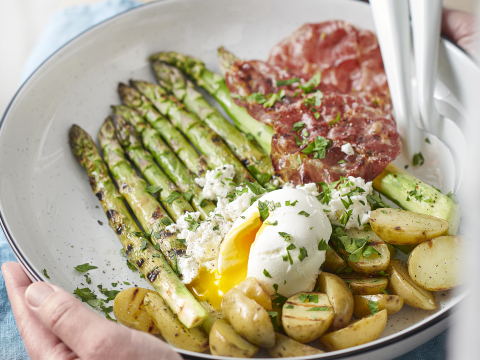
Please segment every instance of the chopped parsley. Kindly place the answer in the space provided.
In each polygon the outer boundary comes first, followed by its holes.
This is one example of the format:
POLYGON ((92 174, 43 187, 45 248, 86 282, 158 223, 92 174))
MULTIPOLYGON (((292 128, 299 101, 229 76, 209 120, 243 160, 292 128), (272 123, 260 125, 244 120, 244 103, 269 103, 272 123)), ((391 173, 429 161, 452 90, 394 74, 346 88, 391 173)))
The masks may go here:
POLYGON ((50 279, 50 277, 47 273, 46 269, 43 269, 43 273, 46 278, 49 279, 50 279))
MULTIPOLYGON (((177 237, 177 241, 183 244, 187 243, 186 242, 186 239, 178 239, 177 237)), ((215 228, 215 226, 214 229, 214 230, 217 230, 219 229, 216 229, 215 228)), ((218 226, 216 226, 217 228, 218 228, 218 226)))
POLYGON ((429 144, 431 144, 430 140, 427 138, 429 137, 425 138, 425 142, 429 144))
POLYGON ((312 154, 313 152, 313 158, 316 159, 321 159, 325 158, 326 153, 326 149, 331 146, 331 142, 330 140, 326 140, 325 138, 321 136, 317 136, 314 141, 310 142, 307 147, 304 148, 301 152, 305 154, 312 154))
POLYGON ((391 274, 385 273, 385 271, 379 271, 379 275, 385 277, 389 276, 391 274))
POLYGON ((321 239, 318 245, 318 250, 321 251, 327 250, 331 250, 330 246, 327 243, 324 239, 321 239))
POLYGON ((165 200, 163 200, 164 203, 171 204, 176 200, 182 196, 179 192, 175 191, 172 191, 165 200))
POLYGON ((372 210, 375 210, 379 208, 389 208, 391 207, 386 204, 385 204, 379 195, 378 195, 372 194, 374 195, 367 195, 367 197, 366 197, 368 202, 371 206, 372 210))
POLYGON ((382 293, 386 295, 388 295, 388 294, 385 289, 381 289, 382 293))
POLYGON ((283 307, 286 309, 293 309, 294 307, 294 306, 290 304, 287 304, 283 307))
MULTIPOLYGON (((80 272, 86 272, 90 270, 97 269, 98 267, 90 265, 89 263, 84 263, 86 264, 82 264, 75 267, 75 271, 76 270, 80 272)), ((46 272, 47 271, 44 271, 44 275, 46 272)))
POLYGON ((413 155, 413 165, 416 166, 420 166, 424 164, 424 158, 421 152, 418 153, 413 155))
POLYGON ((304 94, 307 94, 312 92, 314 88, 320 85, 321 79, 321 72, 318 72, 310 78, 307 82, 303 84, 299 84, 298 88, 303 90, 304 94))
POLYGON ((195 194, 193 190, 189 190, 191 191, 184 192, 182 195, 185 199, 186 201, 190 202, 195 194))
POLYGON ((298 77, 289 79, 281 80, 276 80, 276 87, 292 85, 292 84, 297 83, 300 81, 300 78, 298 77))
POLYGON ((332 126, 337 123, 338 123, 341 117, 340 111, 339 113, 338 111, 336 118, 328 124, 330 125, 328 126, 332 126))
POLYGON ((147 240, 145 239, 143 239, 141 244, 140 251, 144 251, 147 247, 147 240))
POLYGON ((310 308, 307 310, 305 311, 326 311, 330 309, 330 307, 313 307, 311 308, 310 308))
POLYGON ((276 221, 272 223, 268 221, 264 223, 267 225, 277 226, 278 225, 278 221, 276 219, 276 221))
POLYGON ((289 200, 288 199, 285 203, 285 206, 295 206, 298 201, 299 200, 296 200, 292 202, 289 200))
POLYGON ((265 277, 270 278, 271 278, 271 276, 267 270, 265 268, 263 272, 263 273, 265 277))
POLYGON ((173 224, 172 220, 169 218, 165 216, 166 217, 163 217, 160 221, 163 225, 168 226, 172 224, 173 224))
POLYGON ((367 258, 374 254, 376 254, 380 255, 380 254, 374 247, 370 246, 366 246, 363 252, 362 253, 363 257, 367 258))
MULTIPOLYGON (((301 262, 302 261, 307 257, 308 257, 308 253, 305 247, 300 247, 300 252, 298 256, 298 258, 301 262)), ((291 245, 293 245, 292 243, 291 245)))
POLYGON ((267 191, 256 181, 252 183, 246 179, 245 184, 255 195, 260 195, 265 193, 267 191))
POLYGON ((300 302, 301 300, 303 304, 304 303, 308 300, 310 302, 314 303, 318 303, 318 295, 302 294, 299 296, 300 302))
POLYGON ((152 185, 145 188, 145 191, 151 194, 155 194, 162 190, 162 187, 158 185, 152 185))
POLYGON ((130 283, 125 281, 122 282, 126 285, 130 285, 130 283))
POLYGON ((368 300, 368 304, 367 304, 371 314, 372 314, 372 316, 379 312, 378 302, 370 300, 368 300))
POLYGON ((310 217, 310 214, 302 210, 302 211, 299 212, 298 215, 302 215, 306 217, 310 217))

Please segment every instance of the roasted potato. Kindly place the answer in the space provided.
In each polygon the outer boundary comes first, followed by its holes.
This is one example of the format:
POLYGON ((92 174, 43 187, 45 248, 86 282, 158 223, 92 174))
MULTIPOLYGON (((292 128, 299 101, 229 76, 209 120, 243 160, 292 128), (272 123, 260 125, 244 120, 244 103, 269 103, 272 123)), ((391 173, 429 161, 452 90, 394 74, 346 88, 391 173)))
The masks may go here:
POLYGON ((465 261, 464 254, 465 250, 464 245, 464 241, 459 236, 441 236, 418 245, 411 253, 408 260, 408 272, 412 280, 418 285, 424 289, 432 291, 440 291, 453 288, 462 284, 461 268, 465 261))
POLYGON ((387 310, 382 310, 372 316, 363 318, 353 322, 343 329, 326 333, 320 337, 320 341, 331 351, 344 349, 363 344, 376 340, 381 334, 385 328, 387 321, 387 310))
POLYGON ((251 343, 246 340, 236 332, 233 328, 224 318, 216 321, 212 327, 209 336, 210 350, 213 355, 233 357, 244 358, 249 358, 253 356, 258 352, 259 348, 258 346, 251 343))
POLYGON ((332 273, 338 273, 345 269, 349 267, 349 266, 342 258, 342 257, 332 250, 326 250, 325 255, 325 260, 321 267, 322 269, 323 270, 332 273))
POLYGON ((372 315, 369 306, 369 301, 373 301, 378 303, 378 310, 387 310, 387 315, 390 316, 400 311, 403 305, 404 301, 400 296, 396 295, 390 295, 381 294, 377 295, 354 295, 354 315, 359 318, 372 315))
POLYGON ((166 341, 173 346, 178 348, 195 352, 203 352, 209 349, 208 336, 201 326, 189 329, 179 321, 178 317, 173 313, 162 298, 156 292, 148 292, 145 296, 144 300, 145 308, 166 341))
POLYGON ((390 252, 386 243, 381 239, 372 231, 367 231, 354 229, 350 229, 345 232, 351 238, 364 238, 368 236, 369 240, 368 246, 373 247, 380 254, 374 253, 368 257, 361 255, 359 261, 357 262, 348 261, 348 265, 356 272, 367 274, 374 274, 387 268, 390 261, 390 252))
POLYGON ((307 343, 317 338, 328 330, 334 319, 334 312, 327 295, 316 292, 299 293, 289 298, 283 306, 282 319, 283 329, 289 337, 301 343, 307 343))
POLYGON ((324 352, 320 350, 304 344, 298 342, 286 336, 276 333, 275 332, 276 340, 275 346, 267 350, 270 356, 274 358, 278 358, 295 357, 313 355, 324 353, 324 352))
POLYGON ((351 319, 353 312, 354 303, 352 294, 345 282, 337 276, 326 272, 322 272, 317 279, 317 285, 322 293, 327 295, 334 310, 334 319, 332 325, 333 330, 337 330, 347 326, 351 319))
POLYGON ((448 221, 425 214, 415 213, 410 211, 398 209, 385 208, 372 211, 370 218, 370 224, 373 231, 383 240, 394 245, 401 245, 418 244, 427 240, 440 236, 448 230, 448 221))
POLYGON ((413 282, 408 273, 407 264, 400 260, 396 259, 391 261, 386 273, 390 274, 388 288, 392 294, 398 295, 403 298, 405 303, 410 306, 421 309, 430 310, 436 309, 436 306, 434 294, 430 291, 424 289, 413 282))
POLYGON ((369 295, 382 294, 387 287, 388 283, 388 278, 383 276, 373 277, 365 277, 365 275, 356 273, 352 273, 348 274, 338 274, 338 276, 344 280, 352 291, 353 295, 369 295))
POLYGON ((238 289, 245 293, 246 296, 251 299, 254 300, 268 311, 272 311, 272 301, 270 297, 261 284, 257 279, 253 277, 249 277, 237 286, 238 289))
POLYGON ((118 293, 114 300, 113 311, 115 317, 119 323, 127 327, 149 333, 155 335, 160 335, 160 331, 156 326, 151 316, 146 312, 144 304, 144 298, 147 293, 155 293, 154 291, 137 287, 132 287, 118 293))
POLYGON ((226 318, 236 332, 243 336, 249 341, 259 346, 269 348, 275 346, 275 334, 273 326, 268 313, 264 308, 255 301, 249 298, 239 289, 233 288, 224 295, 222 301, 222 309, 226 318))

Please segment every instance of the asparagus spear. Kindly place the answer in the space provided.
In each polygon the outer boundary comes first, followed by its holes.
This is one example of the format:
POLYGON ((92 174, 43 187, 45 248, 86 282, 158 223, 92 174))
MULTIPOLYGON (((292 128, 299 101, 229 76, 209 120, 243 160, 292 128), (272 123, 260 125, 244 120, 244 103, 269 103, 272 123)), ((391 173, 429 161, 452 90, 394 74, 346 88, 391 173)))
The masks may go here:
POLYGON ((123 116, 140 132, 146 125, 144 119, 154 128, 171 147, 175 153, 192 173, 199 177, 204 177, 208 168, 204 157, 200 156, 184 137, 166 118, 162 116, 144 96, 140 96, 140 98, 134 101, 128 98, 125 99, 129 106, 117 106, 113 108, 114 112, 123 116))
POLYGON ((202 190, 195 182, 192 174, 164 141, 156 130, 152 128, 150 124, 145 122, 143 118, 134 110, 125 106, 112 106, 112 111, 116 114, 120 114, 128 121, 132 124, 136 131, 140 133, 145 147, 151 153, 163 170, 176 185, 183 194, 194 194, 191 203, 196 211, 201 212, 201 219, 206 219, 216 206, 209 200, 203 199, 202 190))
MULTIPOLYGON (((252 142, 234 126, 230 123, 212 106, 206 101, 202 94, 198 92, 190 81, 185 79, 180 71, 174 67, 155 60, 152 64, 157 79, 164 88, 173 93, 176 98, 184 103, 188 111, 192 112, 195 114, 214 131, 220 136, 231 150, 242 162, 252 174, 262 185, 268 181, 274 173, 270 158, 257 144, 252 142)), ((137 89, 143 84, 132 83, 137 89)))
POLYGON ((162 115, 168 116, 174 126, 183 132, 193 145, 197 149, 206 156, 207 164, 210 169, 229 164, 235 168, 235 175, 234 182, 238 184, 242 183, 245 179, 252 180, 251 176, 241 163, 230 151, 217 134, 207 127, 203 125, 199 119, 194 115, 184 110, 179 102, 172 96, 169 97, 165 95, 165 90, 159 86, 154 84, 150 86, 141 88, 147 90, 144 94, 140 94, 135 88, 120 84, 119 91, 121 97, 125 104, 137 104, 144 102, 143 95, 159 110, 162 115))
POLYGON ((219 102, 232 119, 239 130, 247 134, 251 134, 268 155, 271 153, 271 141, 274 133, 271 127, 258 121, 249 115, 247 111, 242 107, 235 104, 231 97, 223 77, 208 70, 203 62, 198 59, 174 52, 161 52, 151 56, 150 61, 158 60, 177 67, 195 81, 197 85, 202 87, 219 102))
POLYGON ((186 246, 178 241, 175 234, 164 231, 166 226, 173 223, 156 199, 146 191, 147 183, 136 174, 130 163, 126 160, 124 152, 117 140, 115 136, 115 130, 111 117, 106 119, 99 132, 100 145, 103 151, 106 163, 116 182, 120 192, 125 198, 132 209, 135 215, 143 228, 148 232, 148 236, 153 244, 158 244, 161 251, 178 274, 179 271, 177 261, 177 256, 181 256, 185 254, 186 250, 186 246))
POLYGON ((156 164, 154 159, 150 153, 144 149, 138 134, 130 123, 129 123, 120 115, 113 115, 113 123, 115 127, 118 141, 125 150, 125 152, 131 160, 137 167, 148 182, 153 186, 158 188, 148 191, 151 193, 159 192, 159 197, 167 211, 172 218, 176 222, 180 216, 187 212, 194 212, 189 202, 194 193, 180 195, 179 189, 172 183, 168 177, 156 164))
POLYGON ((108 174, 107 167, 101 158, 91 137, 78 126, 72 125, 69 135, 72 150, 79 163, 87 170, 92 190, 99 200, 112 228, 122 244, 129 261, 136 266, 139 271, 162 297, 183 324, 189 328, 201 325, 208 316, 206 312, 172 270, 165 258, 141 237, 137 235, 140 231, 125 205, 123 196, 119 194, 108 174))

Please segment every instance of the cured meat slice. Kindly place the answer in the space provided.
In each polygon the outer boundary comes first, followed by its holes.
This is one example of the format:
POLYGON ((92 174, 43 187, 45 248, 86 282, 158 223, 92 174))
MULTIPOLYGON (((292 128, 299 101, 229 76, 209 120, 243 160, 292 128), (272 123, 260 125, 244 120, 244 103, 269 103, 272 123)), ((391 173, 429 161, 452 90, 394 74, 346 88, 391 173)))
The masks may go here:
POLYGON ((312 106, 305 101, 300 101, 284 107, 276 113, 274 124, 275 134, 272 141, 272 149, 271 158, 275 169, 285 181, 291 181, 296 185, 312 182, 325 182, 330 183, 338 180, 342 177, 350 176, 361 177, 367 181, 374 180, 391 161, 397 157, 401 149, 400 137, 396 129, 396 125, 390 113, 385 111, 383 107, 378 105, 376 98, 369 93, 349 94, 331 93, 325 93, 321 106, 312 106), (324 158, 320 158, 313 152, 308 153, 305 149, 319 136, 331 142, 325 151, 324 158))
POLYGON ((305 24, 290 36, 282 41, 272 49, 268 61, 269 65, 285 69, 295 76, 307 75, 309 77, 320 71, 322 75, 322 84, 327 85, 333 85, 342 93, 349 93, 353 91, 367 91, 379 94, 384 94, 388 92, 388 86, 378 42, 376 36, 368 30, 358 30, 344 21, 329 21, 324 23, 314 24, 305 24))

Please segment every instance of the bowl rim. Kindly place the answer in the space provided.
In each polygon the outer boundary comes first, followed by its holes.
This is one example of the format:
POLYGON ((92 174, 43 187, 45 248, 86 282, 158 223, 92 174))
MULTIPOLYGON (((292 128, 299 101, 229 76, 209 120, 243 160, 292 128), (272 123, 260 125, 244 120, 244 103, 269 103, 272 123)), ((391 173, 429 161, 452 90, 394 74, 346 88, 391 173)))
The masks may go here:
MULTIPOLYGON (((339 350, 326 356, 322 356, 321 359, 337 359, 363 354, 387 347, 402 340, 410 338, 430 328, 448 318, 459 308, 460 304, 465 297, 467 293, 458 293, 455 303, 447 308, 440 309, 435 313, 417 323, 401 331, 401 334, 397 333, 382 339, 377 339, 374 344, 370 343, 361 345, 348 349, 339 350)), ((52 58, 56 56, 67 47, 84 37, 104 26, 108 26, 112 23, 137 11, 143 11, 147 7, 160 7, 170 3, 189 2, 193 0, 162 0, 156 2, 144 3, 112 16, 86 29, 61 46, 39 64, 35 69, 25 80, 19 87, 5 109, 0 120, 0 136, 3 131, 3 126, 10 112, 11 107, 24 89, 30 84, 31 80, 52 58)), ((17 259, 32 281, 46 281, 26 259, 13 235, 9 230, 2 209, 0 205, 0 225, 11 248, 17 259)), ((471 63, 474 67, 478 68, 478 66, 470 55, 457 45, 447 38, 442 35, 441 40, 448 50, 464 58, 464 60, 471 63)), ((211 359, 212 355, 208 354, 198 353, 175 348, 179 353, 196 358, 202 358, 211 359)), ((318 355, 300 357, 302 359, 317 359, 318 355)), ((367 6, 370 5, 360 0, 352 0, 367 6)), ((219 359, 232 359, 227 357, 215 357, 219 359)))

